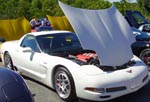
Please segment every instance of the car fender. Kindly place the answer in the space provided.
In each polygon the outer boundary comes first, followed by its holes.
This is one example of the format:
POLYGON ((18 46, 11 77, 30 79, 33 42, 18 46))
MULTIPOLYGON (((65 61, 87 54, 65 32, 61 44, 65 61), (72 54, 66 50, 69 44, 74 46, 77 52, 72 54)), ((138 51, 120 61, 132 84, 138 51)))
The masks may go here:
POLYGON ((50 81, 52 82, 48 81, 49 80, 53 80, 53 76, 56 68, 61 67, 59 66, 64 67, 71 73, 71 74, 74 80, 75 84, 77 84, 79 79, 82 77, 84 77, 90 75, 95 75, 95 73, 96 71, 96 74, 101 73, 103 73, 103 71, 99 68, 93 65, 82 65, 82 66, 72 61, 65 58, 55 56, 51 56, 47 54, 44 54, 43 57, 45 59, 41 59, 41 64, 43 68, 43 73, 46 72, 48 73, 45 73, 46 75, 45 83, 48 85, 50 85, 53 89, 53 85, 52 83, 54 82, 50 81), (51 60, 52 59, 54 60, 51 60), (47 64, 44 64, 45 63, 47 64))

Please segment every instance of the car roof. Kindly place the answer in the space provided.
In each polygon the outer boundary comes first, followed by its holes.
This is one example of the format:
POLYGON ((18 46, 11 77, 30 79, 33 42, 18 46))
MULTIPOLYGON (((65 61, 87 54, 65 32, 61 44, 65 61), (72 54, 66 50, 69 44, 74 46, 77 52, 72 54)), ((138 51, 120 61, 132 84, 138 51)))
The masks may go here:
POLYGON ((29 34, 30 36, 30 34, 35 36, 44 35, 50 34, 54 34, 67 33, 72 33, 70 31, 58 30, 54 30, 50 31, 47 31, 35 32, 28 33, 27 36, 29 34))

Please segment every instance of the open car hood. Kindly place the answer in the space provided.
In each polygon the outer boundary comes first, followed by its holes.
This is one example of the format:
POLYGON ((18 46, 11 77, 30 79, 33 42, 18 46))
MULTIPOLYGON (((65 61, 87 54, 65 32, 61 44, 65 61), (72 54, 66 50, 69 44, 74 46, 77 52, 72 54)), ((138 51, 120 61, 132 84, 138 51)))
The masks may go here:
POLYGON ((83 48, 84 49, 90 49, 96 51, 97 54, 99 58, 101 65, 114 66, 119 66, 124 64, 128 62, 133 56, 132 50, 131 49, 131 45, 135 40, 134 36, 133 36, 131 28, 125 19, 121 14, 116 8, 117 7, 113 6, 110 8, 102 10, 94 10, 82 9, 69 6, 59 1, 59 4, 61 8, 71 24, 80 41, 83 48))

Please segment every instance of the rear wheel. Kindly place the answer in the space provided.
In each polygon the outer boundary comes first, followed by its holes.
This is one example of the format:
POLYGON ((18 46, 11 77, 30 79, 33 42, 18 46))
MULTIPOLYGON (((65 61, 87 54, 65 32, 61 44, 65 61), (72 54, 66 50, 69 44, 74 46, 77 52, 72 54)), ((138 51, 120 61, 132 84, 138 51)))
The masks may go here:
POLYGON ((8 52, 6 52, 4 56, 4 66, 12 70, 14 70, 13 65, 12 59, 11 58, 8 52))
POLYGON ((77 99, 75 89, 74 82, 72 77, 69 71, 63 67, 59 67, 55 72, 54 79, 54 83, 55 89, 57 93, 60 98, 66 101, 70 101, 69 102, 74 100, 77 99))
POLYGON ((4 66, 14 71, 19 74, 21 73, 16 69, 18 68, 14 67, 10 54, 7 52, 4 54, 4 66))
POLYGON ((140 54, 140 56, 139 56, 143 61, 146 65, 150 66, 150 49, 144 49, 140 54))

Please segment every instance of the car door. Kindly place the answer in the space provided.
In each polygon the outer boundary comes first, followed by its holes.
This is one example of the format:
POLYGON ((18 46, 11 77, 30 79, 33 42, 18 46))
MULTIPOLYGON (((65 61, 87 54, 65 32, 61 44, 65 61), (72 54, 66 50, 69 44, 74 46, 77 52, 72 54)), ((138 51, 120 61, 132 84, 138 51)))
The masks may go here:
POLYGON ((18 48, 18 52, 20 56, 18 59, 19 62, 21 62, 17 64, 20 69, 21 69, 22 73, 31 77, 35 78, 40 77, 40 63, 41 53, 39 49, 38 45, 34 36, 32 35, 27 35, 23 40, 21 44, 19 50, 18 48))

